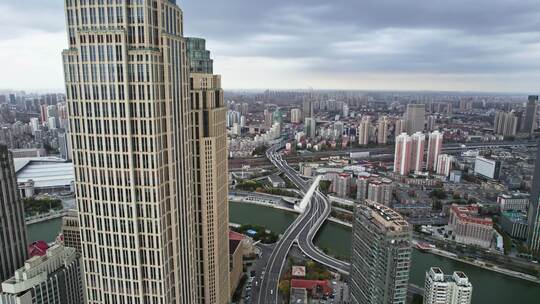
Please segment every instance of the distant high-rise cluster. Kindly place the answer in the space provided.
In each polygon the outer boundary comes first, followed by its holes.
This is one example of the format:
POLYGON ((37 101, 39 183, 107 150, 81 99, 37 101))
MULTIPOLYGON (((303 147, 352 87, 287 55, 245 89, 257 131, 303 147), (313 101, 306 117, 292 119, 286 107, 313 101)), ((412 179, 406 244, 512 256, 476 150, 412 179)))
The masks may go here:
POLYGON ((364 204, 360 204, 356 207, 353 225, 352 237, 351 276, 351 297, 353 303, 366 304, 385 304, 390 303, 405 304, 406 301, 412 250, 411 244, 412 228, 399 214, 387 207, 367 200, 364 204))
POLYGON ((426 168, 431 171, 436 170, 437 161, 438 157, 442 150, 442 133, 435 131, 429 135, 427 159, 427 164, 425 167, 425 147, 426 137, 423 133, 417 132, 411 136, 405 133, 403 133, 396 137, 394 163, 394 172, 403 175, 407 175, 412 172, 418 173, 423 171, 426 168))
POLYGON ((441 269, 437 267, 432 267, 426 273, 424 292, 424 304, 470 304, 472 300, 473 287, 468 278, 463 272, 459 271, 454 272, 453 275, 445 275, 441 269))
POLYGON ((27 256, 27 241, 24 208, 18 192, 13 160, 11 155, 6 146, 0 144, 0 283, 12 276, 15 270, 23 266, 27 256))

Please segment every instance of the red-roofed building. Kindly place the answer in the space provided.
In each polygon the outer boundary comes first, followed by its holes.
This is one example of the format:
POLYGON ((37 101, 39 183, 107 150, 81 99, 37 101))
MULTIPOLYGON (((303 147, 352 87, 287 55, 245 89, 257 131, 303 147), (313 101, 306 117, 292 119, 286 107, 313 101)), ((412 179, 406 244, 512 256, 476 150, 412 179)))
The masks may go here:
POLYGON ((28 249, 29 258, 35 257, 38 256, 45 256, 47 251, 49 247, 47 243, 43 241, 37 241, 33 243, 29 245, 28 245, 27 249, 28 249))
POLYGON ((239 233, 233 231, 229 231, 229 246, 230 268, 230 272, 229 274, 231 298, 234 293, 242 276, 243 272, 243 264, 244 246, 243 242, 245 238, 245 236, 239 233))
POLYGON ((291 279, 291 289, 295 288, 302 289, 306 289, 310 295, 314 298, 319 298, 325 295, 329 295, 333 292, 333 288, 329 287, 328 281, 316 280, 291 279))
POLYGON ((491 218, 483 218, 479 216, 479 209, 478 205, 472 205, 462 206, 453 204, 450 210, 450 218, 449 225, 452 230, 455 237, 455 241, 464 244, 475 245, 486 248, 489 248, 494 235, 493 226, 493 222, 491 218))

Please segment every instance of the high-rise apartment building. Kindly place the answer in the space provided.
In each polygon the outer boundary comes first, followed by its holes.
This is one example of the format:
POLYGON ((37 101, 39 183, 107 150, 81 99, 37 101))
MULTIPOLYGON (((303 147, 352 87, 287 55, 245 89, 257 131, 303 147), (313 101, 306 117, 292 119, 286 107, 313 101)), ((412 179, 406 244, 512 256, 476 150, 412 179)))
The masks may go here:
POLYGON ((505 137, 512 137, 516 135, 518 130, 518 124, 519 118, 512 112, 508 113, 502 112, 498 112, 495 116, 494 125, 494 134, 501 135, 505 137))
MULTIPOLYGON (((211 71, 205 54, 195 62, 188 60, 186 40, 183 36, 183 13, 173 0, 140 1, 93 1, 71 0, 65 2, 69 48, 63 52, 63 57, 76 183, 76 192, 80 223, 81 243, 88 303, 220 303, 223 292, 218 288, 202 296, 202 290, 225 277, 217 260, 210 260, 223 254, 221 232, 228 231, 222 220, 228 212, 213 204, 212 199, 220 195, 226 196, 226 181, 220 173, 208 180, 209 172, 227 172, 219 154, 226 146, 217 128, 225 129, 225 120, 218 77, 206 74, 211 71), (200 273, 202 259, 206 264, 219 277, 214 280, 206 273, 200 273), (191 64, 202 73, 190 78, 191 64), (213 253, 199 246, 213 242, 213 253), (200 234, 206 229, 214 229, 206 234, 200 234)), ((190 49, 199 52, 202 48, 198 39, 197 46, 190 49)))
MULTIPOLYGON (((537 149, 536 159, 535 164, 533 175, 533 181, 532 185, 529 199, 528 222, 528 233, 527 244, 530 250, 532 250, 537 256, 540 255, 540 149, 537 149)), ((538 145, 540 148, 540 143, 538 145)))
POLYGON ((429 134, 428 144, 427 157, 427 171, 437 171, 437 163, 438 157, 442 152, 444 134, 438 131, 435 131, 429 134))
POLYGON ((423 304, 470 304, 472 300, 472 295, 473 287, 468 278, 463 272, 459 271, 454 272, 453 275, 445 275, 441 269, 437 267, 432 267, 426 273, 423 304))
POLYGON ((305 99, 303 102, 302 107, 302 111, 304 119, 304 120, 307 118, 314 118, 314 104, 312 100, 310 99, 305 99))
POLYGON ((302 113, 300 109, 296 108, 295 108, 291 110, 291 123, 298 124, 300 124, 302 121, 302 113))
POLYGON ((387 116, 384 116, 380 118, 377 124, 377 143, 382 145, 387 144, 388 140, 389 121, 387 116))
POLYGON ((394 132, 394 133, 396 137, 401 134, 407 132, 406 121, 403 119, 398 119, 395 121, 394 132))
MULTIPOLYGON (((193 132, 193 167, 194 171, 195 219, 197 274, 197 284, 199 303, 228 303, 230 298, 229 276, 228 201, 228 177, 226 115, 227 109, 224 102, 220 76, 207 73, 199 73, 192 66, 190 77, 193 132)), ((204 66, 209 67, 208 71, 213 70, 211 61, 204 66)), ((196 54, 191 51, 188 42, 188 54, 196 54)), ((193 40, 201 41, 202 39, 188 38, 188 41, 193 40)), ((197 58, 187 58, 191 61, 197 58)))
POLYGON ((315 118, 311 118, 311 117, 305 119, 304 128, 306 135, 308 138, 313 139, 316 137, 316 122, 315 118))
POLYGON ((424 168, 424 161, 425 147, 426 137, 422 132, 417 132, 411 136, 412 145, 411 158, 411 162, 412 170, 416 173, 422 172, 424 168))
POLYGON ((370 201, 366 202, 356 207, 353 223, 351 265, 351 293, 352 303, 365 304, 387 304, 391 303, 402 304, 406 303, 407 290, 412 250, 411 244, 412 228, 398 213, 387 207, 370 201))
POLYGON ((36 256, 31 258, 24 263, 24 267, 17 269, 12 277, 2 282, 0 296, 0 304, 78 304, 85 303, 80 257, 74 248, 68 248, 61 245, 55 245, 49 248, 44 256, 36 256))
POLYGON ((366 117, 363 117, 358 127, 357 134, 358 140, 358 144, 361 145, 365 145, 369 144, 370 135, 371 131, 371 124, 370 117, 368 116, 364 116, 366 117))
POLYGON ((436 173, 439 175, 447 177, 450 175, 450 171, 452 170, 452 165, 454 161, 454 157, 450 155, 446 154, 442 154, 437 157, 436 173))
POLYGON ((526 105, 525 112, 525 114, 522 126, 521 131, 527 134, 532 134, 537 127, 538 119, 537 115, 538 107, 538 100, 540 98, 536 95, 532 95, 528 97, 528 101, 526 105))
POLYGON ((407 127, 407 134, 411 135, 417 132, 423 132, 425 127, 425 122, 426 108, 424 104, 408 104, 404 119, 405 119, 407 127))
POLYGON ((406 134, 407 133, 403 133, 396 137, 395 144, 394 167, 394 172, 403 175, 408 175, 411 170, 411 164, 412 142, 411 137, 406 134))
POLYGON ((0 145, 0 281, 4 281, 13 275, 14 271, 23 265, 27 255, 27 243, 24 207, 19 195, 12 156, 5 145, 0 145))

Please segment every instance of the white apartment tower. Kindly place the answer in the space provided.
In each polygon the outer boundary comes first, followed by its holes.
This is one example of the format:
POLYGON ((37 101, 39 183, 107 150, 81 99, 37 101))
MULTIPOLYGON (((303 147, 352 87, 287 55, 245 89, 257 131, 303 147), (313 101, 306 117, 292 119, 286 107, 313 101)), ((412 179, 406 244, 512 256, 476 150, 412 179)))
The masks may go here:
MULTIPOLYGON (((200 244, 209 241, 220 245, 223 241, 210 235, 201 235, 201 222, 214 221, 214 230, 227 229, 220 221, 204 217, 202 196, 214 197, 226 193, 219 184, 226 184, 221 175, 213 177, 212 184, 196 189, 198 181, 208 182, 208 174, 194 170, 226 170, 218 154, 224 150, 221 135, 213 133, 220 124, 218 117, 221 113, 221 97, 217 95, 219 83, 214 77, 203 76, 198 84, 190 83, 190 64, 187 54, 187 43, 183 36, 183 13, 174 0, 101 1, 65 0, 69 48, 63 52, 65 79, 80 225, 82 254, 88 304, 117 303, 152 304, 185 303, 221 303, 221 292, 201 299, 201 280, 206 280, 208 273, 203 273, 198 262, 209 254, 200 244), (194 138, 193 126, 208 123, 203 138, 194 138), (200 106, 208 106, 209 110, 200 121, 200 106), (200 100, 190 100, 191 89, 201 96, 200 100), (202 153, 208 158, 197 164, 193 164, 202 153), (208 88, 211 92, 199 94, 208 88)), ((209 212, 221 219, 225 212, 216 205, 209 212)), ((224 248, 218 248, 214 254, 220 255, 224 248)))
POLYGON ((443 132, 435 131, 429 134, 428 146, 427 157, 427 169, 430 171, 437 171, 437 166, 438 156, 442 153, 443 139, 443 132))
POLYGON ((412 143, 411 160, 411 169, 416 173, 422 172, 424 168, 424 159, 425 147, 426 137, 422 132, 417 132, 411 136, 412 143))
POLYGON ((470 304, 472 300, 472 294, 473 288, 466 275, 462 272, 458 271, 454 272, 452 276, 448 275, 445 275, 441 269, 437 267, 432 267, 426 273, 424 301, 422 302, 425 304, 470 304))
POLYGON ((394 172, 403 175, 408 175, 411 170, 411 162, 412 142, 411 137, 406 134, 407 133, 403 133, 396 137, 395 144, 394 170, 394 172))

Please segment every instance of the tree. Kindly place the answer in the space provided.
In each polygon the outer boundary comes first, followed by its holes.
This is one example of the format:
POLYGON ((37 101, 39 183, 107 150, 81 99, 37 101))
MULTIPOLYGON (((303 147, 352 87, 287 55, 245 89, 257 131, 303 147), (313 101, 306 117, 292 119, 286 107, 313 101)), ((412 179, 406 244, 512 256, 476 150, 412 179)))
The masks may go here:
POLYGON ((278 288, 281 294, 287 299, 289 298, 290 290, 291 283, 290 280, 281 280, 279 283, 278 288))

